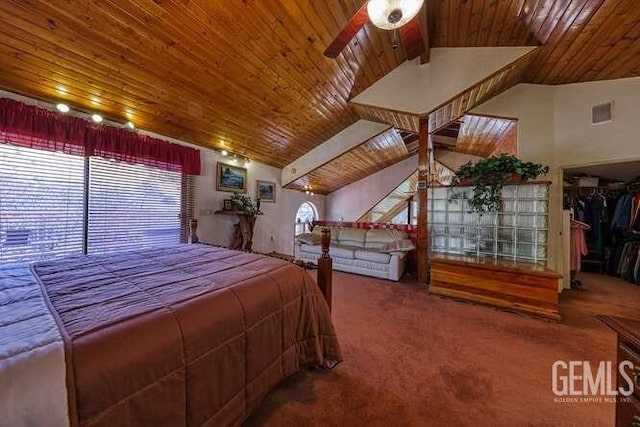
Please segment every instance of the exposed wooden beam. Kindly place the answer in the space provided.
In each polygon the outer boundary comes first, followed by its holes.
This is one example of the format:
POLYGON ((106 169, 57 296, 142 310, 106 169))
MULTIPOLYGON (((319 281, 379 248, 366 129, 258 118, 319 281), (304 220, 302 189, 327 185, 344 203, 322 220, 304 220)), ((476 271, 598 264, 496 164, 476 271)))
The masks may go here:
POLYGON ((423 120, 420 125, 419 134, 420 140, 418 154, 418 184, 417 188, 418 206, 417 231, 417 236, 418 280, 422 283, 429 283, 428 260, 428 234, 427 211, 428 199, 427 182, 429 178, 429 124, 427 120, 423 120))
POLYGON ((399 214, 404 210, 405 210, 410 196, 408 196, 403 199, 398 201, 393 207, 382 215, 377 221, 377 222, 381 223, 385 223, 390 222, 399 214))
POLYGON ((425 3, 422 10, 419 14, 418 17, 420 25, 421 34, 423 38, 424 50, 420 57, 421 64, 429 63, 430 59, 430 48, 429 25, 430 20, 429 18, 430 10, 429 5, 425 3))

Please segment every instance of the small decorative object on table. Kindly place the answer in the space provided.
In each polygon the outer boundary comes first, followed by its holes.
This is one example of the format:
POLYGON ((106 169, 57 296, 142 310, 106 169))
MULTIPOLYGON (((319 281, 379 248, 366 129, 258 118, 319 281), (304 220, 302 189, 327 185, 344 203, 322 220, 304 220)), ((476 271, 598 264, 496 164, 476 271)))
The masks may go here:
POLYGON ((230 200, 231 200, 232 208, 233 210, 240 211, 247 213, 249 213, 257 211, 250 196, 237 192, 235 192, 230 200))
POLYGON ((233 210, 233 206, 232 201, 231 199, 224 199, 223 202, 223 210, 229 210, 227 211, 233 210))

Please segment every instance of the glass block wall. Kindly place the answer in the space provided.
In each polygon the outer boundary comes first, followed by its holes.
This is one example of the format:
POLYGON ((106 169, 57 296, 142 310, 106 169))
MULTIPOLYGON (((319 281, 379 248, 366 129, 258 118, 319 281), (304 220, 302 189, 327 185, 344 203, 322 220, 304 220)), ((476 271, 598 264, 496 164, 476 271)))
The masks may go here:
POLYGON ((432 253, 438 253, 494 257, 545 265, 547 259, 549 192, 548 183, 533 183, 505 186, 503 190, 503 207, 501 212, 480 214, 471 211, 469 200, 474 191, 469 187, 435 187, 429 189, 428 218, 432 253))

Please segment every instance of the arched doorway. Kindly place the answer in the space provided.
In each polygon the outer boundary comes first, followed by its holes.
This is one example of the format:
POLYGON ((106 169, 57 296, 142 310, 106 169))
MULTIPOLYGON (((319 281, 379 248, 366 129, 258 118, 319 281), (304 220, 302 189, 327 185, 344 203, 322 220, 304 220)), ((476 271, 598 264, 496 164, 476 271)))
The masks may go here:
POLYGON ((318 212, 316 207, 312 202, 306 201, 301 204, 296 213, 295 224, 295 236, 312 231, 311 230, 310 224, 318 218, 318 212))

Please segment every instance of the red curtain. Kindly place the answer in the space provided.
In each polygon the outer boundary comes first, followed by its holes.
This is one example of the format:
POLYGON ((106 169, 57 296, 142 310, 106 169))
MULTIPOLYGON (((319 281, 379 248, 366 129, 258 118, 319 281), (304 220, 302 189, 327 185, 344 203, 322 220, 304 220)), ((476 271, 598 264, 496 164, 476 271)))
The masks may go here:
POLYGON ((61 114, 6 98, 0 98, 0 142, 49 151, 57 151, 69 154, 87 156, 97 156, 137 164, 142 164, 158 168, 196 175, 200 175, 201 167, 200 150, 142 135, 124 129, 103 125, 96 125, 86 120, 61 114))

